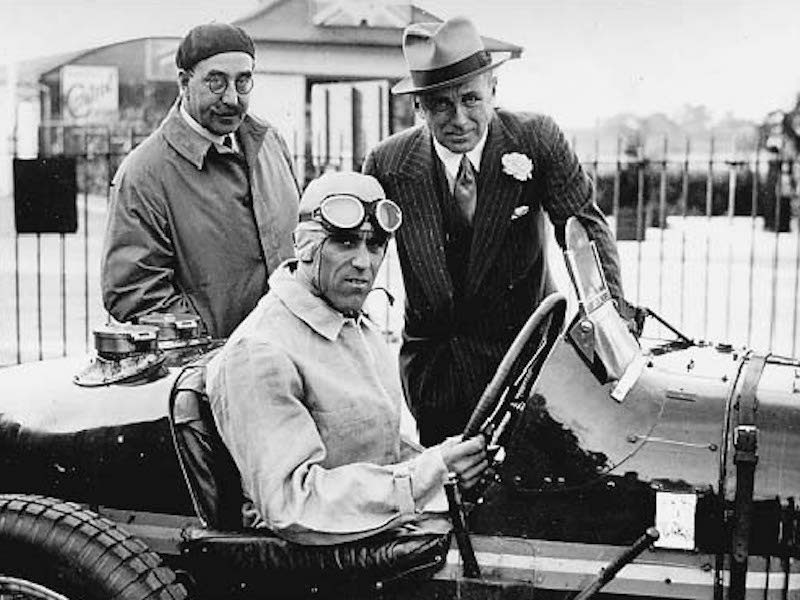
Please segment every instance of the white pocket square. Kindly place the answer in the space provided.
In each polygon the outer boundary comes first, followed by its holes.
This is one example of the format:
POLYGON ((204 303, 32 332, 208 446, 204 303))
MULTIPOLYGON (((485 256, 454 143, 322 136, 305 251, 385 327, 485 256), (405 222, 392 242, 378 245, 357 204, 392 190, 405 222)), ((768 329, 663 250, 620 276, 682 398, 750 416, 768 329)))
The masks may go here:
POLYGON ((510 220, 514 220, 524 216, 529 213, 530 207, 527 205, 522 205, 516 207, 513 212, 510 220))

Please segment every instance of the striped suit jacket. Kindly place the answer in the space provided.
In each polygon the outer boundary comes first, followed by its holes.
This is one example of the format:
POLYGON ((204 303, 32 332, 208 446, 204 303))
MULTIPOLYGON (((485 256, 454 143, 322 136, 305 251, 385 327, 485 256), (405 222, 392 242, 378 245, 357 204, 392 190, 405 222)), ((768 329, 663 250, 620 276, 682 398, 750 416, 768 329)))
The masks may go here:
POLYGON ((604 218, 592 201, 591 184, 558 126, 547 116, 496 111, 490 123, 478 175, 477 203, 463 295, 455 296, 446 261, 442 206, 452 201, 440 161, 435 153, 429 129, 423 125, 396 134, 375 147, 365 162, 364 172, 377 177, 389 197, 402 206, 404 221, 396 237, 406 296, 405 321, 399 365, 406 395, 419 424, 422 443, 430 444, 460 432, 516 333, 552 286, 545 255, 544 211, 548 214, 562 240, 565 221, 572 215, 579 216, 598 246, 613 296, 622 296, 616 248, 604 218), (532 179, 523 182, 504 172, 501 158, 507 153, 523 153, 533 162, 532 179))

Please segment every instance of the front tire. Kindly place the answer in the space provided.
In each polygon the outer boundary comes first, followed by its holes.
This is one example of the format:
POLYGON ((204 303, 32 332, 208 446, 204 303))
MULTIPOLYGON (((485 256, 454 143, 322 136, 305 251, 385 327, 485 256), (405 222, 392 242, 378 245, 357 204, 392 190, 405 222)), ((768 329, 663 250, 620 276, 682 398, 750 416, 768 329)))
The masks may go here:
POLYGON ((83 600, 185 600, 187 593, 183 586, 177 583, 174 572, 140 540, 117 527, 115 523, 75 504, 47 497, 15 494, 0 496, 0 600, 12 599, 83 600))

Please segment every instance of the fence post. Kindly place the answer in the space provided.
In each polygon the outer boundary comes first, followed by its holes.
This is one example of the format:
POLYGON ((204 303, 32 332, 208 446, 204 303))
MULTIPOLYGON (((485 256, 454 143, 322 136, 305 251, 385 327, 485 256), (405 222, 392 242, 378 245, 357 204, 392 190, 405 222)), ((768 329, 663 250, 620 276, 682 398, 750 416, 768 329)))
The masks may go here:
MULTIPOLYGON (((664 238, 667 226, 666 217, 667 174, 668 142, 668 136, 664 134, 663 141, 663 151, 660 176, 659 199, 659 215, 658 213, 660 234, 659 239, 659 272, 663 274, 664 258, 664 238)), ((658 300, 657 305, 659 313, 662 311, 663 277, 658 277, 658 300)))
POLYGON ((751 193, 751 209, 750 214, 751 220, 750 243, 750 250, 748 276, 748 312, 747 335, 746 339, 748 347, 751 344, 752 334, 754 283, 755 247, 756 223, 758 208, 758 197, 760 186, 760 151, 757 147, 754 160, 753 177, 753 183, 751 193))
POLYGON ((794 309, 792 313, 792 356, 795 356, 797 337, 798 311, 798 303, 800 300, 797 295, 800 293, 800 215, 798 215, 796 222, 797 231, 795 238, 795 255, 794 278, 794 301, 793 305, 794 309))
POLYGON ((773 346, 775 327, 775 321, 777 310, 777 277, 779 251, 780 219, 781 194, 784 169, 788 166, 788 162, 783 159, 781 154, 778 159, 778 164, 775 194, 774 229, 774 238, 772 268, 772 276, 771 289, 772 295, 770 311, 770 320, 768 350, 772 350, 773 346))
POLYGON ((613 184, 612 205, 612 211, 614 215, 614 221, 615 225, 614 230, 615 239, 619 237, 619 226, 620 190, 621 157, 621 137, 617 136, 616 161, 616 167, 613 184))
POLYGON ((42 268, 41 259, 41 234, 37 232, 35 235, 36 245, 36 297, 37 321, 38 361, 43 360, 42 309, 42 289, 41 272, 42 268))
POLYGON ((645 174, 646 163, 643 154, 643 146, 638 147, 637 180, 637 195, 636 218, 637 267, 637 288, 636 299, 637 303, 641 303, 641 282, 642 260, 642 247, 646 231, 644 227, 644 196, 645 174))
POLYGON ((679 323, 683 329, 684 323, 683 317, 684 313, 685 293, 686 242, 686 224, 688 200, 689 188, 689 168, 690 146, 690 138, 687 137, 685 141, 685 155, 683 164, 681 198, 681 213, 682 217, 681 238, 680 261, 680 291, 679 314, 679 323))
POLYGON ((59 233, 60 269, 60 281, 61 303, 62 349, 62 356, 67 356, 67 313, 66 306, 67 302, 66 289, 66 237, 64 233, 59 233))
POLYGON ((734 264, 733 250, 733 237, 731 234, 733 230, 738 169, 738 162, 734 159, 728 161, 728 194, 727 221, 729 229, 727 259, 728 263, 727 268, 726 292, 725 297, 725 310, 724 341, 729 341, 730 337, 731 302, 732 284, 734 264))
POLYGON ((705 253, 705 286, 703 315, 704 329, 704 338, 709 339, 709 326, 708 322, 709 306, 708 300, 710 289, 710 251, 711 221, 713 206, 713 178, 715 142, 713 134, 710 138, 710 145, 707 172, 706 191, 706 215, 707 225, 705 239, 706 244, 705 253))
POLYGON ((19 234, 15 232, 14 237, 15 258, 14 259, 15 285, 15 317, 16 349, 16 361, 18 365, 22 362, 21 351, 21 325, 20 321, 21 317, 20 279, 19 252, 19 234))
POLYGON ((90 349, 89 340, 90 335, 89 294, 89 229, 88 225, 89 221, 89 189, 90 183, 88 163, 89 151, 89 146, 88 135, 84 136, 83 163, 83 182, 84 188, 83 192, 84 206, 84 234, 83 238, 84 244, 84 296, 85 350, 87 353, 90 349))

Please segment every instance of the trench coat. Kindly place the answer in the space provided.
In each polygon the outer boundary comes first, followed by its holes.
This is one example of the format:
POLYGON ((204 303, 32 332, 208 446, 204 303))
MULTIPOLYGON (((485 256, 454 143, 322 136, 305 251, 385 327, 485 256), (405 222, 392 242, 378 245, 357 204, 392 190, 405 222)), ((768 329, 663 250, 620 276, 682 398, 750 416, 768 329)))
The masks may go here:
POLYGON ((160 126, 123 161, 112 182, 111 199, 101 266, 101 284, 105 308, 119 321, 127 321, 154 312, 198 314, 204 332, 214 337, 227 337, 252 309, 267 290, 268 276, 282 261, 293 256, 292 233, 296 225, 300 195, 288 150, 276 129, 248 114, 237 132, 244 158, 219 154, 212 143, 191 129, 175 107, 160 126))

